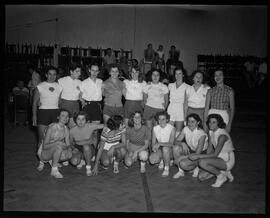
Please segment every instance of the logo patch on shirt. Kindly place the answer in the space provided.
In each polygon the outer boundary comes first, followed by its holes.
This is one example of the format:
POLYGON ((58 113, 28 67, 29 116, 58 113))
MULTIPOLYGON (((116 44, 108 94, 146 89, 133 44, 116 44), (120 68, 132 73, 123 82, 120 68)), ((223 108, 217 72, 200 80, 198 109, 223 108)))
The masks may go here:
POLYGON ((79 92, 80 90, 80 89, 78 85, 76 88, 79 92))
POLYGON ((54 87, 49 87, 49 90, 52 92, 55 90, 54 87))

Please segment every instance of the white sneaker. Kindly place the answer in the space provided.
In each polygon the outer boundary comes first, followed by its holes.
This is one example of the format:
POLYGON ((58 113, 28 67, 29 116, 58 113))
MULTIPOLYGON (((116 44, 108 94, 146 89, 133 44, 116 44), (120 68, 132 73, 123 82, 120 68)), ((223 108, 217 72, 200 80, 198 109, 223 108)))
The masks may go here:
POLYGON ((83 159, 81 160, 79 165, 77 165, 77 169, 82 169, 83 166, 86 165, 84 160, 83 159))
POLYGON ((227 181, 227 176, 225 174, 221 173, 217 176, 216 182, 214 184, 210 185, 215 188, 221 187, 222 184, 227 181))
POLYGON ((161 170, 164 168, 164 161, 162 159, 159 164, 158 169, 161 170))
POLYGON ((162 177, 166 177, 169 176, 169 169, 165 169, 162 174, 162 177))
POLYGON ((177 179, 184 176, 184 171, 179 171, 172 177, 175 179, 177 179))
POLYGON ((229 180, 229 182, 232 182, 234 179, 234 177, 231 173, 231 171, 226 171, 226 175, 229 180))
POLYGON ((63 166, 68 166, 69 164, 69 162, 68 161, 64 161, 63 163, 62 161, 63 166))
POLYGON ((63 175, 57 170, 59 169, 55 170, 52 169, 51 172, 51 176, 52 176, 58 179, 63 178, 63 175))
POLYGON ((45 165, 43 161, 39 161, 39 164, 37 168, 38 171, 42 171, 44 169, 44 165, 45 165))
POLYGON ((91 176, 92 174, 91 168, 86 168, 86 174, 87 176, 91 176))
POLYGON ((196 167, 193 172, 192 177, 196 177, 194 178, 198 177, 199 171, 199 169, 200 168, 196 167))
POLYGON ((145 163, 143 164, 141 164, 140 172, 143 173, 145 173, 146 169, 145 167, 145 163))

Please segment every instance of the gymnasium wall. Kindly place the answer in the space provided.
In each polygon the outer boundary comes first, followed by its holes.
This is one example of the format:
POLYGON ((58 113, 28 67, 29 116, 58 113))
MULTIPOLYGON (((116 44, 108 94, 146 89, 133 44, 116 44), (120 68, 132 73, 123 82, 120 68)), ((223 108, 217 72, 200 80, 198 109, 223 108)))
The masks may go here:
POLYGON ((71 46, 94 47, 101 46, 104 48, 111 47, 117 49, 121 48, 126 49, 133 49, 133 56, 138 59, 142 58, 144 48, 151 42, 156 50, 160 43, 165 47, 167 59, 168 49, 173 43, 181 52, 180 60, 182 60, 189 73, 196 68, 198 54, 221 54, 244 55, 252 55, 262 57, 267 55, 267 6, 196 6, 174 5, 167 6, 155 5, 56 5, 52 6, 36 5, 23 5, 19 6, 11 5, 6 5, 6 41, 10 43, 35 43, 54 44, 55 42, 63 46, 67 45, 71 46), (41 22, 43 21, 58 18, 58 22, 41 22), (31 23, 27 26, 16 26, 23 24, 31 23))

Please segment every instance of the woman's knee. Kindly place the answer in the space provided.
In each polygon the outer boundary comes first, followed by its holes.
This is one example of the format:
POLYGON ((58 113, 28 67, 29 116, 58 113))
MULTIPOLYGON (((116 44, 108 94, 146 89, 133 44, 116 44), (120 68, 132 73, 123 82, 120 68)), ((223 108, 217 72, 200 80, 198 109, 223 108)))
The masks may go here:
POLYGON ((171 152, 171 148, 167 147, 162 147, 162 149, 163 155, 168 156, 169 156, 171 152))
POLYGON ((180 145, 174 145, 173 148, 173 154, 175 155, 179 155, 181 153, 182 149, 180 145))
POLYGON ((142 161, 147 161, 148 157, 148 152, 146 151, 143 151, 139 152, 139 160, 142 161))
POLYGON ((159 152, 155 152, 151 153, 151 155, 149 156, 149 160, 151 164, 155 164, 160 162, 161 158, 161 157, 159 152))
POLYGON ((179 163, 180 168, 184 170, 187 170, 189 166, 188 162, 184 159, 185 160, 181 160, 179 163))
POLYGON ((204 169, 205 169, 207 165, 208 165, 206 160, 204 159, 200 159, 198 162, 199 167, 203 168, 204 169))

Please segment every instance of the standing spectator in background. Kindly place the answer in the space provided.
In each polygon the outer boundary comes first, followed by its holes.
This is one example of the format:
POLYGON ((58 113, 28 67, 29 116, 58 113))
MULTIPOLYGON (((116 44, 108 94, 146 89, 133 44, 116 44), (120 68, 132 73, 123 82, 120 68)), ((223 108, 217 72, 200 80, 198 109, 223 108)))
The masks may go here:
MULTIPOLYGON (((223 70, 216 70, 214 74, 214 79, 217 85, 207 91, 206 100, 204 116, 204 121, 206 121, 209 114, 220 114, 226 124, 226 131, 230 133, 232 122, 234 117, 235 109, 235 105, 234 92, 232 88, 224 84, 224 74, 223 70)), ((207 127, 205 122, 204 125, 204 129, 207 130, 207 127)))
POLYGON ((256 79, 255 81, 256 76, 256 72, 255 67, 256 69, 256 64, 253 57, 251 56, 249 56, 247 61, 244 64, 244 76, 245 76, 248 87, 251 88, 255 85, 256 79))
POLYGON ((103 56, 104 69, 102 69, 106 72, 103 72, 104 75, 104 79, 107 79, 108 78, 108 74, 110 69, 110 65, 115 64, 116 64, 116 58, 111 48, 107 48, 106 51, 106 53, 104 57, 103 56))
POLYGON ((106 124, 109 118, 114 115, 119 115, 124 116, 124 112, 122 100, 123 91, 124 87, 124 83, 118 78, 119 74, 119 69, 117 65, 111 65, 110 68, 109 75, 110 73, 110 78, 109 78, 104 82, 102 87, 103 89, 104 100, 103 117, 104 124, 106 127, 106 124))
POLYGON ((267 76, 267 57, 265 57, 264 59, 263 57, 261 64, 259 65, 258 74, 258 86, 260 86, 266 78, 267 76))
POLYGON ((180 56, 180 51, 176 50, 176 47, 173 45, 170 47, 169 56, 166 63, 166 72, 169 76, 170 78, 168 79, 173 79, 173 75, 174 69, 175 67, 184 68, 183 65, 182 61, 179 60, 180 56))
POLYGON ((58 81, 59 84, 62 88, 61 98, 59 103, 60 109, 64 109, 68 111, 71 119, 69 119, 69 124, 68 122, 69 128, 70 128, 76 125, 73 119, 74 115, 80 111, 79 98, 80 90, 80 86, 81 82, 78 78, 80 77, 81 73, 81 66, 78 64, 74 63, 70 65, 69 70, 70 75, 65 77, 60 78, 58 81))
POLYGON ((168 95, 169 91, 167 86, 160 82, 160 74, 159 70, 155 69, 154 69, 150 72, 152 72, 152 80, 150 84, 148 84, 144 87, 143 94, 144 103, 145 107, 144 109, 143 118, 146 120, 148 128, 152 131, 152 128, 156 123, 154 119, 155 115, 159 112, 166 110, 166 109, 168 105, 168 95))
POLYGON ((164 56, 165 56, 164 52, 163 45, 159 45, 159 46, 156 52, 157 56, 156 54, 156 65, 157 69, 159 69, 163 71, 165 71, 164 67, 165 65, 165 60, 164 56))
POLYGON ((119 66, 120 76, 119 76, 121 80, 122 77, 122 80, 127 79, 129 76, 129 71, 128 60, 126 56, 121 56, 120 59, 119 66))
POLYGON ((211 88, 207 85, 203 85, 204 80, 204 76, 203 72, 197 70, 192 73, 191 77, 193 81, 193 82, 192 86, 189 86, 186 91, 186 100, 184 108, 185 108, 185 112, 186 116, 192 113, 198 114, 202 122, 202 126, 204 123, 204 113, 205 109, 206 97, 207 91, 211 88))
POLYGON ((170 92, 169 96, 169 100, 170 102, 167 111, 170 116, 170 123, 173 127, 175 124, 176 130, 176 138, 182 130, 183 129, 186 112, 184 109, 184 103, 186 100, 186 91, 188 87, 191 87, 189 85, 184 82, 185 75, 184 74, 184 70, 180 68, 175 68, 174 73, 175 82, 174 83, 170 83, 168 87, 170 92))
POLYGON ((151 43, 147 45, 147 49, 144 50, 144 57, 145 61, 149 62, 153 62, 155 57, 155 52, 151 43))
POLYGON ((87 71, 89 76, 88 78, 82 81, 80 88, 81 93, 80 94, 80 100, 82 104, 82 110, 86 112, 87 115, 90 122, 94 122, 99 123, 102 121, 102 107, 101 103, 102 99, 102 89, 103 81, 97 77, 100 71, 99 72, 99 67, 97 63, 92 63, 87 67, 87 71))
POLYGON ((29 81, 27 86, 28 86, 30 93, 29 91, 30 97, 30 104, 32 104, 33 97, 34 91, 37 86, 41 81, 41 78, 39 73, 32 67, 29 68, 29 72, 31 75, 31 80, 29 81))

